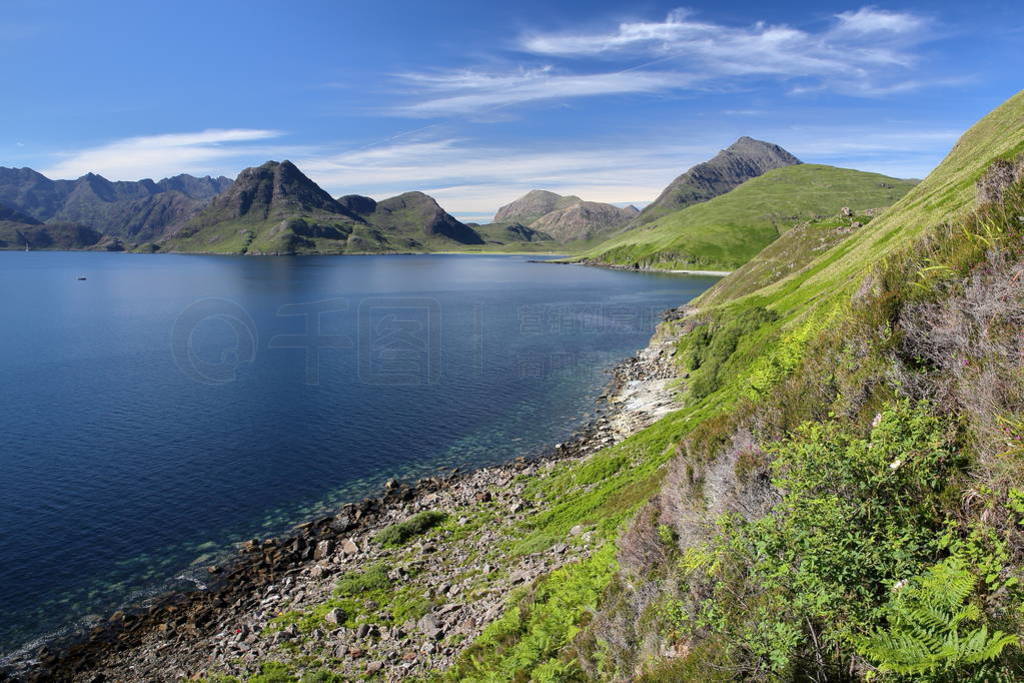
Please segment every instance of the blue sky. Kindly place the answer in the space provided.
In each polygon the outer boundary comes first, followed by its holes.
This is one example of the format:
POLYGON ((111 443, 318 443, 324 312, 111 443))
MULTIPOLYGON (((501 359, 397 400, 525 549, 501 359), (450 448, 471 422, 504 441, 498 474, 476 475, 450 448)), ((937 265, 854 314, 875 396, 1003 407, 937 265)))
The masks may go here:
POLYGON ((0 111, 0 166, 30 166, 52 177, 76 177, 91 170, 112 179, 159 178, 180 172, 229 175, 268 159, 290 158, 332 194, 361 193, 381 198, 416 188, 430 193, 457 216, 479 219, 534 186, 616 203, 650 201, 673 177, 745 134, 776 142, 806 161, 841 165, 906 177, 921 177, 940 161, 962 131, 1024 86, 1024 15, 1017 1, 934 2, 861 4, 856 2, 545 2, 229 1, 56 2, 49 0, 0 0, 0 88, 6 104, 0 111))

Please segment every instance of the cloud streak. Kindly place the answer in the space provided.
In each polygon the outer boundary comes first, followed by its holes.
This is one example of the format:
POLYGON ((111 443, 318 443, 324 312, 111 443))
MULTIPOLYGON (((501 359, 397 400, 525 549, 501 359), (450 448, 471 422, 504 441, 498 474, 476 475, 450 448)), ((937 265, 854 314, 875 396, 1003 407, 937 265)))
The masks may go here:
POLYGON ((696 76, 676 72, 639 70, 589 74, 558 74, 551 65, 539 68, 508 74, 498 74, 466 70, 444 73, 423 74, 409 73, 400 76, 412 87, 439 94, 419 102, 398 108, 396 112, 411 116, 434 116, 483 111, 507 105, 547 100, 599 95, 653 93, 691 86, 699 80, 696 76))
POLYGON ((420 97, 418 101, 395 108, 391 113, 417 117, 469 114, 515 104, 601 95, 653 93, 751 85, 759 79, 787 82, 792 95, 822 90, 855 96, 880 96, 923 88, 930 83, 909 77, 919 61, 914 48, 929 38, 930 19, 910 12, 893 12, 867 7, 834 15, 828 25, 817 32, 762 22, 740 27, 698 20, 689 10, 675 10, 659 22, 624 22, 610 31, 591 33, 532 33, 519 38, 518 50, 536 57, 560 59, 576 68, 581 61, 603 63, 633 59, 647 61, 627 69, 580 72, 552 64, 501 72, 466 69, 429 73, 405 73, 397 76, 420 97))

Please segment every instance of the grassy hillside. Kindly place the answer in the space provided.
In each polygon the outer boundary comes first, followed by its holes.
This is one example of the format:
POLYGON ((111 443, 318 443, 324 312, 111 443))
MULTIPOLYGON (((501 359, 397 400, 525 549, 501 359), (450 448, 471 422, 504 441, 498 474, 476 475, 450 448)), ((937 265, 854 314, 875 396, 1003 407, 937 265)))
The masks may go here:
POLYGON ((996 161, 1024 153, 1024 95, 1018 95, 973 128, 927 180, 866 226, 843 234, 834 220, 809 223, 751 269, 740 269, 704 295, 684 318, 664 324, 659 334, 674 339, 683 408, 655 425, 538 487, 563 502, 532 527, 555 536, 572 524, 598 524, 600 541, 616 548, 614 567, 573 564, 524 592, 469 653, 451 679, 707 681, 712 680, 1021 680, 1024 662, 1019 635, 1024 628, 1024 460, 1024 394, 1018 336, 1024 313, 1019 277, 1024 259, 1024 160, 1001 204, 974 206, 975 184, 996 161), (794 266, 773 270, 781 258, 794 266))
POLYGON ((845 205, 859 210, 888 206, 902 197, 915 183, 877 174, 813 164, 803 164, 774 170, 747 182, 728 193, 663 217, 648 226, 627 231, 583 253, 582 258, 598 263, 644 268, 683 269, 692 268, 729 270, 740 266, 800 221, 835 214, 845 205))

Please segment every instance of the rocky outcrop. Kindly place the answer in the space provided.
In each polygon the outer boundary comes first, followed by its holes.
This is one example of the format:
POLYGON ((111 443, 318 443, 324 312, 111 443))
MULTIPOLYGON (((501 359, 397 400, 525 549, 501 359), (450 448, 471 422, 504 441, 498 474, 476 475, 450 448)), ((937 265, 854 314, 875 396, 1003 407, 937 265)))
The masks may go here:
POLYGON ((743 136, 710 160, 696 165, 672 181, 653 203, 647 206, 634 221, 632 225, 642 225, 696 203, 706 201, 729 191, 750 179, 761 175, 770 170, 802 163, 799 159, 777 145, 743 136))

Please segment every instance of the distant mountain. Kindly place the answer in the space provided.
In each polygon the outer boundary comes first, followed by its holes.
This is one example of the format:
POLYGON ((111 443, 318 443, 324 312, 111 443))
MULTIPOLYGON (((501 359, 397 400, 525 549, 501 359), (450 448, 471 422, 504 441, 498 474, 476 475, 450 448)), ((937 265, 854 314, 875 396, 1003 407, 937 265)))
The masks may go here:
POLYGON ((428 251, 483 244, 484 240, 474 229, 460 222, 442 209, 433 198, 421 192, 410 192, 378 202, 368 197, 350 194, 335 200, 289 161, 271 161, 260 166, 244 170, 229 189, 213 199, 208 206, 160 244, 165 250, 257 254, 326 253, 428 251))
POLYGON ((525 225, 529 225, 543 216, 551 212, 584 201, 576 196, 562 196, 546 190, 532 190, 522 197, 506 205, 499 208, 494 217, 494 223, 511 223, 515 222, 525 225))
POLYGON ((103 234, 134 241, 144 241, 154 239, 182 224, 199 212, 212 197, 230 187, 232 180, 225 178, 195 177, 185 174, 155 182, 149 179, 137 181, 110 181, 92 172, 76 180, 52 180, 29 168, 0 168, 0 202, 40 222, 86 225, 103 234))
POLYGON ((595 202, 581 201, 561 209, 557 209, 548 213, 531 223, 529 227, 550 234, 556 241, 565 242, 590 239, 611 233, 627 224, 639 214, 639 210, 632 206, 621 208, 610 204, 595 202))
POLYGON ((286 160, 282 162, 269 161, 260 166, 244 169, 229 189, 212 200, 207 208, 192 221, 193 225, 201 226, 242 219, 259 221, 293 217, 297 214, 310 213, 324 213, 350 220, 357 220, 355 214, 347 210, 299 170, 292 162, 286 160))
POLYGON ((473 228, 459 221, 443 210, 433 198, 421 192, 413 191, 377 202, 370 198, 357 195, 350 195, 340 198, 338 202, 358 213, 366 222, 387 233, 390 239, 400 236, 409 242, 409 246, 416 246, 410 242, 421 242, 425 244, 435 238, 445 238, 464 245, 484 244, 484 240, 473 228))
POLYGON ((710 160, 696 165, 671 182, 653 203, 648 205, 633 222, 633 226, 643 225, 654 221, 661 217, 691 205, 709 200, 730 191, 747 181, 771 170, 802 163, 799 159, 777 145, 743 136, 710 160))
POLYGON ((620 208, 610 204, 586 201, 575 195, 564 196, 545 190, 532 190, 522 197, 500 208, 495 214, 494 225, 502 226, 516 224, 526 226, 543 233, 560 242, 566 242, 610 234, 628 224, 639 213, 635 207, 620 208))

